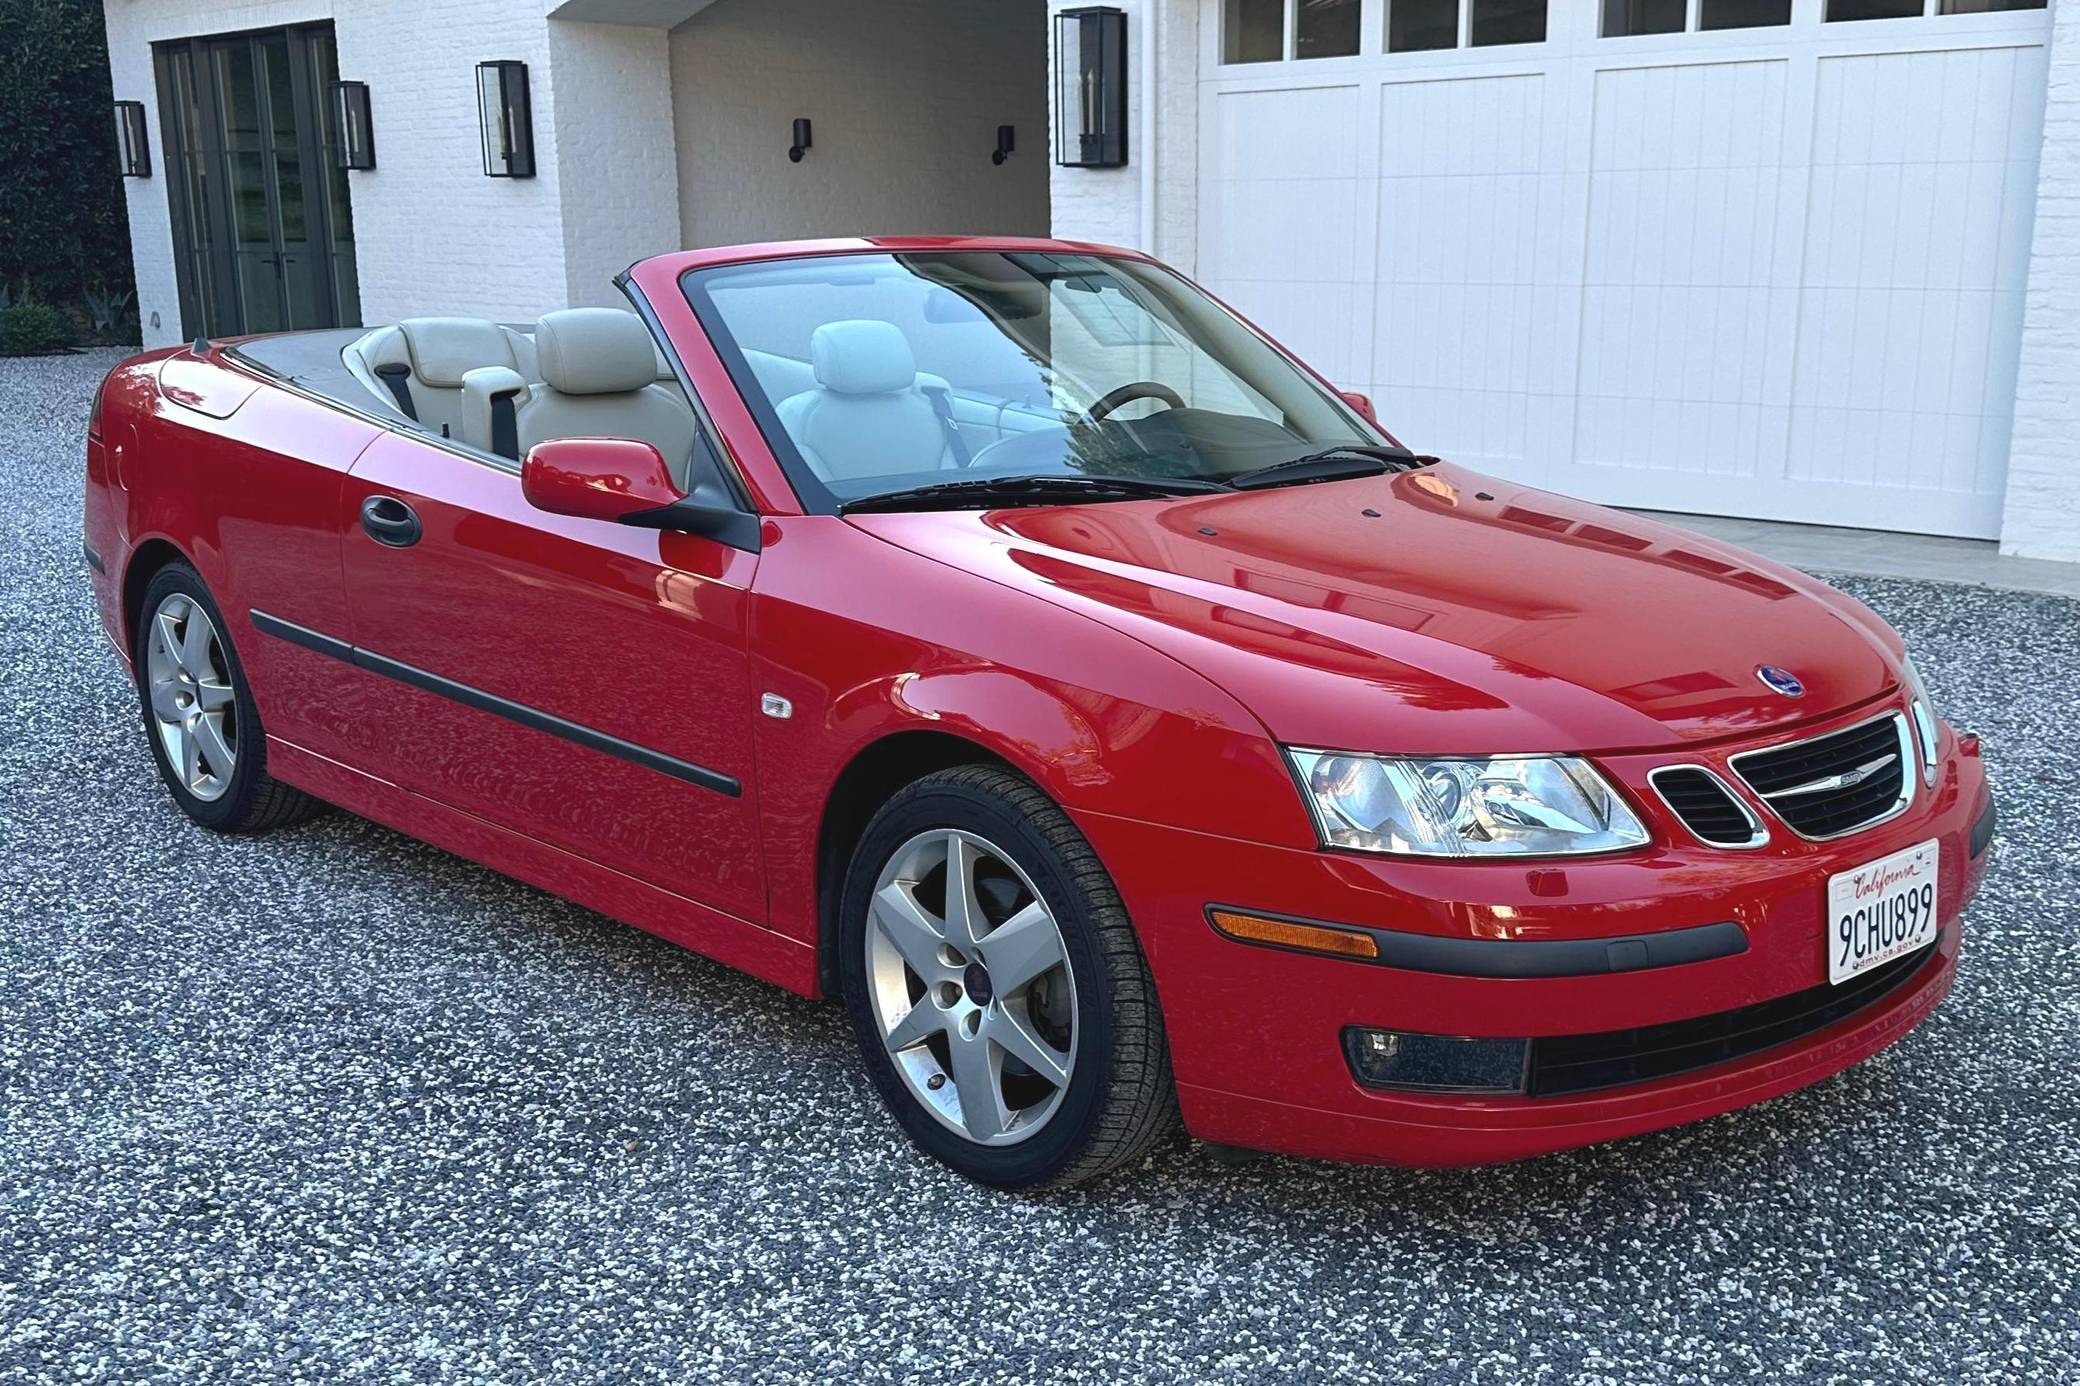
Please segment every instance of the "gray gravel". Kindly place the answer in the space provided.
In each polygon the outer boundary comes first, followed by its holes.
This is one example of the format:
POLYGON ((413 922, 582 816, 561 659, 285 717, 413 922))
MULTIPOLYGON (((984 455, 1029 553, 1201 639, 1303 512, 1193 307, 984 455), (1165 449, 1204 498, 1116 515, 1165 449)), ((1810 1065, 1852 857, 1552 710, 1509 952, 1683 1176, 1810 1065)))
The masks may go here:
POLYGON ((379 1379, 1249 1379, 1274 1373, 1479 1380, 2048 1380, 2080 1377, 2080 1187, 2073 1057, 2079 973, 2080 606, 2052 598, 1898 581, 1844 582, 1904 629, 1948 714, 1985 734, 2005 832, 1993 881, 1973 911, 1959 989, 1932 1021, 1886 1054, 1819 1088, 1696 1127, 1507 1168, 1423 1174, 1275 1160, 1232 1168, 1183 1143, 1119 1180, 1064 1196, 1019 1200, 970 1187, 911 1152, 857 1072, 841 1016, 344 814, 260 840, 222 840, 187 825, 153 778, 128 691, 93 621, 78 546, 82 415, 108 354, 0 365, 0 670, 10 724, 0 740, 0 1379, 379 1379))

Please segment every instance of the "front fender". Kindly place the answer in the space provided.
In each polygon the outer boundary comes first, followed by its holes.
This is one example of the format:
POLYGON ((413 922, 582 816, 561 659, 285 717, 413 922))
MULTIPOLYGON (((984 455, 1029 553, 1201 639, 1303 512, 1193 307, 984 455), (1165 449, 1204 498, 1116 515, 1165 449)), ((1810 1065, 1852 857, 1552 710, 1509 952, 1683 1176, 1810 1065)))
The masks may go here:
POLYGON ((788 700, 791 716, 758 718, 756 754, 772 928, 811 941, 818 929, 817 841, 826 806, 849 765, 890 738, 921 732, 960 739, 1020 770, 1068 810, 1140 820, 1220 836, 1291 846, 1312 846, 1313 832, 1277 746, 1243 705, 1191 669, 1108 625, 873 538, 834 516, 771 519, 752 604, 751 643, 757 687, 788 700))

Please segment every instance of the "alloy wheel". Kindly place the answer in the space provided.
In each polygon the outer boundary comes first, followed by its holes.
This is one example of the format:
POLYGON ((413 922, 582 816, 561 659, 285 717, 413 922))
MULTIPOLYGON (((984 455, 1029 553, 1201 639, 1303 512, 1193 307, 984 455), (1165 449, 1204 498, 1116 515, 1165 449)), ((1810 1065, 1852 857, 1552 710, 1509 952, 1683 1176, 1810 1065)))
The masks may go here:
POLYGON ((238 731, 235 695, 221 638, 205 610, 188 595, 174 591, 159 606, 151 618, 146 651, 146 680, 155 728, 169 765, 185 790, 197 800, 214 801, 228 791, 236 765, 238 731))
POLYGON ((944 827, 916 835, 891 855, 875 886, 865 943, 870 1008, 897 1072, 912 1095, 942 1123, 980 1145, 1015 1145, 1039 1131, 1059 1108, 1073 1073, 1077 1040, 1077 997, 1060 926, 1024 872, 1003 850, 976 834, 944 827))

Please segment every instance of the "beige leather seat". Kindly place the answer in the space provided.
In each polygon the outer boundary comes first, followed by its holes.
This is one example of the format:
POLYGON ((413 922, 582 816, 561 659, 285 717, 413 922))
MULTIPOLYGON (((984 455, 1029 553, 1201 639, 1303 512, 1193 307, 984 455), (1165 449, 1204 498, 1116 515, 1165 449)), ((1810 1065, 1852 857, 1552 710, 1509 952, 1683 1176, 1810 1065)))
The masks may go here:
POLYGON ((957 465, 949 440, 950 428, 923 388, 909 341, 894 324, 873 320, 849 320, 823 324, 811 336, 811 360, 816 388, 789 396, 778 405, 779 418, 812 470, 825 480, 909 473, 957 465))
POLYGON ((540 383, 530 386, 516 408, 517 441, 521 454, 545 439, 572 437, 612 437, 640 439, 656 445, 677 483, 687 485, 696 427, 693 411, 676 387, 658 384, 659 357, 649 330, 631 313, 609 308, 577 308, 548 313, 539 320, 534 337, 540 383))
POLYGON ((488 320, 456 317, 419 317, 371 330, 342 350, 343 364, 382 405, 415 418, 431 431, 460 437, 463 424, 463 376, 472 369, 497 366, 512 369, 528 380, 536 375, 535 349, 526 335, 488 320))

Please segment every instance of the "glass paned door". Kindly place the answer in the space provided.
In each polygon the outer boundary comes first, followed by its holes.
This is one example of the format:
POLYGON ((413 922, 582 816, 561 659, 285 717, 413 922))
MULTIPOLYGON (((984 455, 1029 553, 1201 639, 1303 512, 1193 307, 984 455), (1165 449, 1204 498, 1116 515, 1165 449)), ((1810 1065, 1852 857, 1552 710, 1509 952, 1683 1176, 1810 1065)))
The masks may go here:
POLYGON ((187 173, 170 185, 185 334, 213 336, 352 325, 358 323, 358 291, 352 268, 351 216, 344 172, 336 168, 326 90, 336 68, 332 31, 325 25, 183 41, 161 47, 158 54, 168 166, 187 173))

